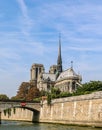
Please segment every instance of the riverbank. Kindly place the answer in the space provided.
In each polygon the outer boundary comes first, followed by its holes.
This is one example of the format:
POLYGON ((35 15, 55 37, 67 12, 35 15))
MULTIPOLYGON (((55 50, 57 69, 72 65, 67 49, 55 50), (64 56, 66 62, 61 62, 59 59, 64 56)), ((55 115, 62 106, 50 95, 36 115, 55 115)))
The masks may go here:
POLYGON ((29 110, 28 109, 16 108, 16 112, 14 113, 13 107, 11 110, 11 115, 9 116, 6 114, 2 112, 1 118, 4 120, 12 120, 27 121, 45 123, 50 123, 65 124, 70 125, 87 126, 98 127, 102 127, 102 91, 98 92, 97 92, 90 94, 84 95, 71 97, 63 98, 52 100, 51 104, 49 106, 45 100, 41 106, 39 113, 38 111, 37 113, 29 110))
POLYGON ((58 123, 72 125, 90 126, 95 127, 102 127, 102 91, 98 92, 95 92, 91 94, 84 95, 71 97, 66 98, 56 99, 51 102, 51 105, 48 106, 46 100, 43 104, 43 107, 41 108, 40 115, 40 122, 58 123))

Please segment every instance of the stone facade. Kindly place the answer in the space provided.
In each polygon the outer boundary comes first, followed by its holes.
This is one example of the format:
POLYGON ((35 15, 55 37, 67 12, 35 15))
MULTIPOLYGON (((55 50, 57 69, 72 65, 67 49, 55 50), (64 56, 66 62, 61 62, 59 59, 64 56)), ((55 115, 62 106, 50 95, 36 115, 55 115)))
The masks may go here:
POLYGON ((37 84, 37 80, 40 73, 44 73, 44 66, 41 64, 34 64, 31 66, 31 70, 29 71, 31 71, 30 75, 31 73, 31 78, 30 82, 35 83, 33 84, 37 84))
POLYGON ((82 80, 81 76, 75 73, 72 67, 62 72, 59 76, 56 81, 55 88, 59 88, 62 92, 66 92, 67 91, 71 93, 72 92, 76 91, 79 86, 81 86, 81 80, 82 80))

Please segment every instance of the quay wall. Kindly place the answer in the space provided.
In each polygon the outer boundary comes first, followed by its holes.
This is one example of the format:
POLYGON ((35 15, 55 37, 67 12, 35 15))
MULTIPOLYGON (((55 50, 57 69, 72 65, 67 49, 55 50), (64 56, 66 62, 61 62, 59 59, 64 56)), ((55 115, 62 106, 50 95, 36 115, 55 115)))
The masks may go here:
POLYGON ((75 96, 66 98, 56 99, 52 101, 51 105, 48 106, 46 101, 44 102, 42 108, 41 106, 40 114, 40 118, 39 122, 57 123, 67 124, 72 125, 76 125, 91 126, 102 127, 102 91, 98 91, 100 92, 95 92, 91 94, 83 95, 79 96, 75 96))
POLYGON ((9 116, 3 112, 1 114, 1 119, 4 120, 15 120, 30 121, 34 121, 50 123, 58 123, 72 125, 78 125, 89 126, 98 127, 102 127, 102 91, 98 91, 100 92, 95 92, 91 94, 83 95, 79 96, 75 96, 71 97, 63 98, 52 100, 51 105, 48 106, 46 101, 43 102, 39 110, 40 110, 39 113, 34 112, 26 109, 20 108, 16 108, 16 112, 14 113, 13 107, 11 110, 11 115, 9 116))

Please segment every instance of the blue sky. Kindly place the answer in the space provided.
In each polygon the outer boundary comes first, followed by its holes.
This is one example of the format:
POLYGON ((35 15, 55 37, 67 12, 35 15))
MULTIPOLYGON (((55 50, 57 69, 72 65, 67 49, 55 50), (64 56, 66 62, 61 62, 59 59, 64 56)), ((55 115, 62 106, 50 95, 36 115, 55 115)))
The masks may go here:
POLYGON ((50 65, 57 63, 58 47, 59 33, 61 33, 62 50, 63 68, 64 70, 70 67, 70 62, 73 61, 74 70, 82 75, 83 83, 92 80, 102 80, 102 62, 101 58, 102 54, 102 0, 93 0, 0 0, 0 93, 6 94, 11 97, 15 95, 22 81, 30 81, 30 68, 33 63, 40 63, 44 64, 46 72, 48 72, 50 65))

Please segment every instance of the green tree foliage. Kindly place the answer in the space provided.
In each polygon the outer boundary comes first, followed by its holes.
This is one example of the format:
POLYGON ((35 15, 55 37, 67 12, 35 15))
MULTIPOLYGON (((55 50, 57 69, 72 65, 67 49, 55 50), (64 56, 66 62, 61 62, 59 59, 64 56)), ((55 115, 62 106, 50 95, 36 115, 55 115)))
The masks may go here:
POLYGON ((61 92, 60 95, 60 97, 64 98, 62 97, 68 97, 72 96, 72 93, 66 92, 61 92))
POLYGON ((46 96, 47 94, 47 92, 43 90, 40 91, 40 96, 46 96))
POLYGON ((0 100, 9 100, 9 97, 5 94, 0 94, 0 100))
POLYGON ((17 96, 13 96, 12 98, 11 96, 11 100, 18 100, 17 96))
POLYGON ((51 105, 51 101, 52 97, 51 98, 51 93, 47 93, 47 104, 50 105, 51 105))
POLYGON ((52 98, 56 98, 59 97, 61 92, 59 88, 56 88, 52 87, 51 90, 51 96, 52 98))
POLYGON ((102 91, 102 81, 90 81, 90 82, 83 84, 83 86, 78 88, 77 91, 72 94, 74 95, 82 95, 87 94, 98 91, 102 91))

